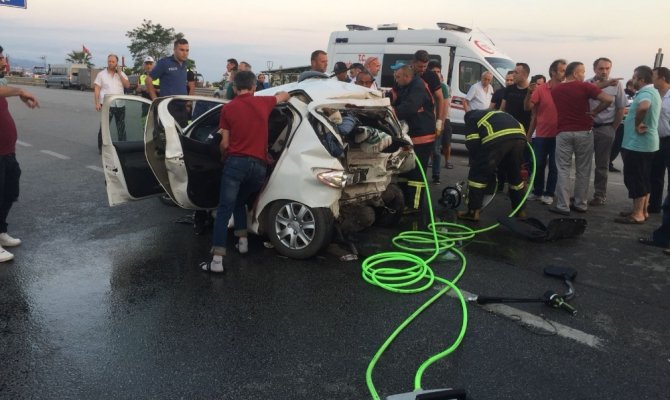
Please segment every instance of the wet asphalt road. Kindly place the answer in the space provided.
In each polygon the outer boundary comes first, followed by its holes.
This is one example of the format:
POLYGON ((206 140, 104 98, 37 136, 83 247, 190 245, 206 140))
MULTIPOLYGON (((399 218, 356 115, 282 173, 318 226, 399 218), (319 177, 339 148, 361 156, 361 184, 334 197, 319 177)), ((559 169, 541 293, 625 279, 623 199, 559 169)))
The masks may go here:
MULTIPOLYGON (((98 124, 91 93, 28 87, 43 101, 41 110, 29 110, 13 98, 10 103, 19 131, 18 157, 23 171, 21 197, 9 216, 10 232, 25 242, 13 250, 17 259, 0 265, 0 398, 96 399, 155 398, 288 399, 370 399, 364 373, 373 354, 397 325, 442 286, 417 295, 396 295, 368 285, 360 278, 360 262, 339 262, 343 250, 334 246, 310 261, 288 260, 263 247, 261 238, 252 237, 248 256, 231 255, 226 275, 212 276, 199 272, 195 265, 206 257, 210 236, 194 236, 189 226, 174 222, 188 213, 154 199, 109 209, 95 140, 98 124)), ((670 294, 670 259, 659 250, 635 244, 636 237, 650 233, 661 219, 654 214, 645 226, 624 226, 610 222, 619 211, 629 205, 620 174, 611 174, 609 204, 585 214, 589 225, 583 238, 538 244, 517 237, 501 228, 477 237, 464 248, 469 266, 458 287, 477 294, 539 297, 547 290, 564 290, 560 281, 544 276, 541 269, 550 263, 574 267, 579 274, 575 283, 577 297, 571 302, 579 311, 577 318, 539 304, 523 304, 498 314, 469 304, 468 332, 456 352, 431 366, 424 375, 423 388, 464 387, 472 399, 667 399, 670 392, 670 315, 667 300, 670 294), (527 327, 523 311, 574 330, 563 334, 527 327)), ((372 376, 381 397, 412 390, 414 373, 423 360, 451 344, 461 323, 460 307, 452 297, 441 299, 399 337, 379 362, 372 376)), ((363 256, 390 249, 390 238, 399 231, 373 228, 355 236, 363 256)), ((466 157, 456 154, 454 171, 442 170, 442 187, 467 175, 466 157)), ((459 265, 443 254, 432 266, 438 276, 454 277, 459 265)), ((509 207, 503 197, 485 212, 483 226, 509 207)), ((528 204, 529 214, 547 222, 552 217, 540 203, 528 204)), ((403 228, 412 228, 412 218, 404 218, 403 228)))

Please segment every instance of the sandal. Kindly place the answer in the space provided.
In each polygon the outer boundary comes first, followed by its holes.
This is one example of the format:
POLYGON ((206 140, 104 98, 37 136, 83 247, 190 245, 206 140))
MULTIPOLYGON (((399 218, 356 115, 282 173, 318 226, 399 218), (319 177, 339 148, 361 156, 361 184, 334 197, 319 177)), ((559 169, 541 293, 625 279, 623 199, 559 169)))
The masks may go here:
POLYGON ((614 222, 622 224, 627 224, 638 225, 645 224, 645 220, 641 221, 636 220, 630 216, 626 217, 618 217, 614 219, 614 222))
POLYGON ((220 271, 216 270, 213 270, 211 265, 213 261, 210 261, 206 262, 200 262, 199 267, 202 271, 215 274, 220 274, 224 272, 223 265, 221 270, 220 271))
POLYGON ((449 163, 446 163, 445 168, 448 169, 452 169, 454 168, 453 164, 449 163))

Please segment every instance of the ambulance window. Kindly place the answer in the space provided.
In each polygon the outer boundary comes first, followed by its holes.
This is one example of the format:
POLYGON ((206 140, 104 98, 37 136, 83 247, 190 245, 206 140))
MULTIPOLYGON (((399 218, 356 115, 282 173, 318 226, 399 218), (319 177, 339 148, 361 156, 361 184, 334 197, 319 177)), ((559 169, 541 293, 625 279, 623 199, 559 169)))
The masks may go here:
MULTIPOLYGON (((394 83, 393 71, 390 67, 398 62, 401 62, 407 65, 411 65, 413 58, 414 54, 388 54, 388 53, 383 56, 383 62, 381 72, 381 87, 389 88, 393 87, 394 83)), ((438 55, 430 54, 430 61, 437 61, 441 63, 441 57, 438 55)))
MULTIPOLYGON (((483 72, 489 70, 482 65, 476 62, 462 61, 459 65, 459 90, 463 93, 467 93, 471 86, 479 81, 483 72)), ((496 86, 494 83, 494 88, 496 86)))

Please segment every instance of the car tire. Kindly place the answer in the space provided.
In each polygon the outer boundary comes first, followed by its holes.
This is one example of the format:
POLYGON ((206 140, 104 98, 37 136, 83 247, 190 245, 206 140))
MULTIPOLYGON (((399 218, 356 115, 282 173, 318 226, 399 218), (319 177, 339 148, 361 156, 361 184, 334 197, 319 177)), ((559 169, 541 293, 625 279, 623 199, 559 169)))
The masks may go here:
POLYGON ((176 207, 178 206, 172 199, 168 194, 164 193, 158 197, 159 201, 164 205, 169 206, 176 207))
POLYGON ((312 208, 299 202, 282 200, 272 204, 267 215, 265 230, 276 251, 287 257, 297 259, 306 259, 315 255, 331 241, 334 223, 333 213, 328 208, 312 208))
POLYGON ((404 208, 405 206, 404 195, 401 189, 395 184, 390 184, 381 196, 384 203, 384 207, 375 207, 375 225, 381 227, 389 228, 397 225, 402 217, 404 208))

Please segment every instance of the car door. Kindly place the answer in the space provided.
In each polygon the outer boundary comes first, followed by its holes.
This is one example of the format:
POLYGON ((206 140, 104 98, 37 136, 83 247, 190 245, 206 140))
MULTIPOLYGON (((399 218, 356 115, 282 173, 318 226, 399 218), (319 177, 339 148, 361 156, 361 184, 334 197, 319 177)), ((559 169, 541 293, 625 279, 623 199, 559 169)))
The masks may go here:
POLYGON ((152 110, 157 116, 158 125, 155 119, 150 119, 145 134, 147 157, 150 161, 155 174, 172 199, 181 207, 189 209, 211 209, 216 207, 218 203, 221 171, 222 167, 219 147, 220 137, 218 133, 220 113, 227 100, 198 96, 177 96, 160 100, 152 110), (178 124, 174 117, 174 111, 186 106, 189 120, 178 124))
POLYGON ((124 95, 105 96, 101 116, 102 142, 102 161, 105 178, 109 204, 113 206, 163 193, 163 189, 152 172, 146 159, 144 145, 144 128, 151 101, 140 97, 124 95))

